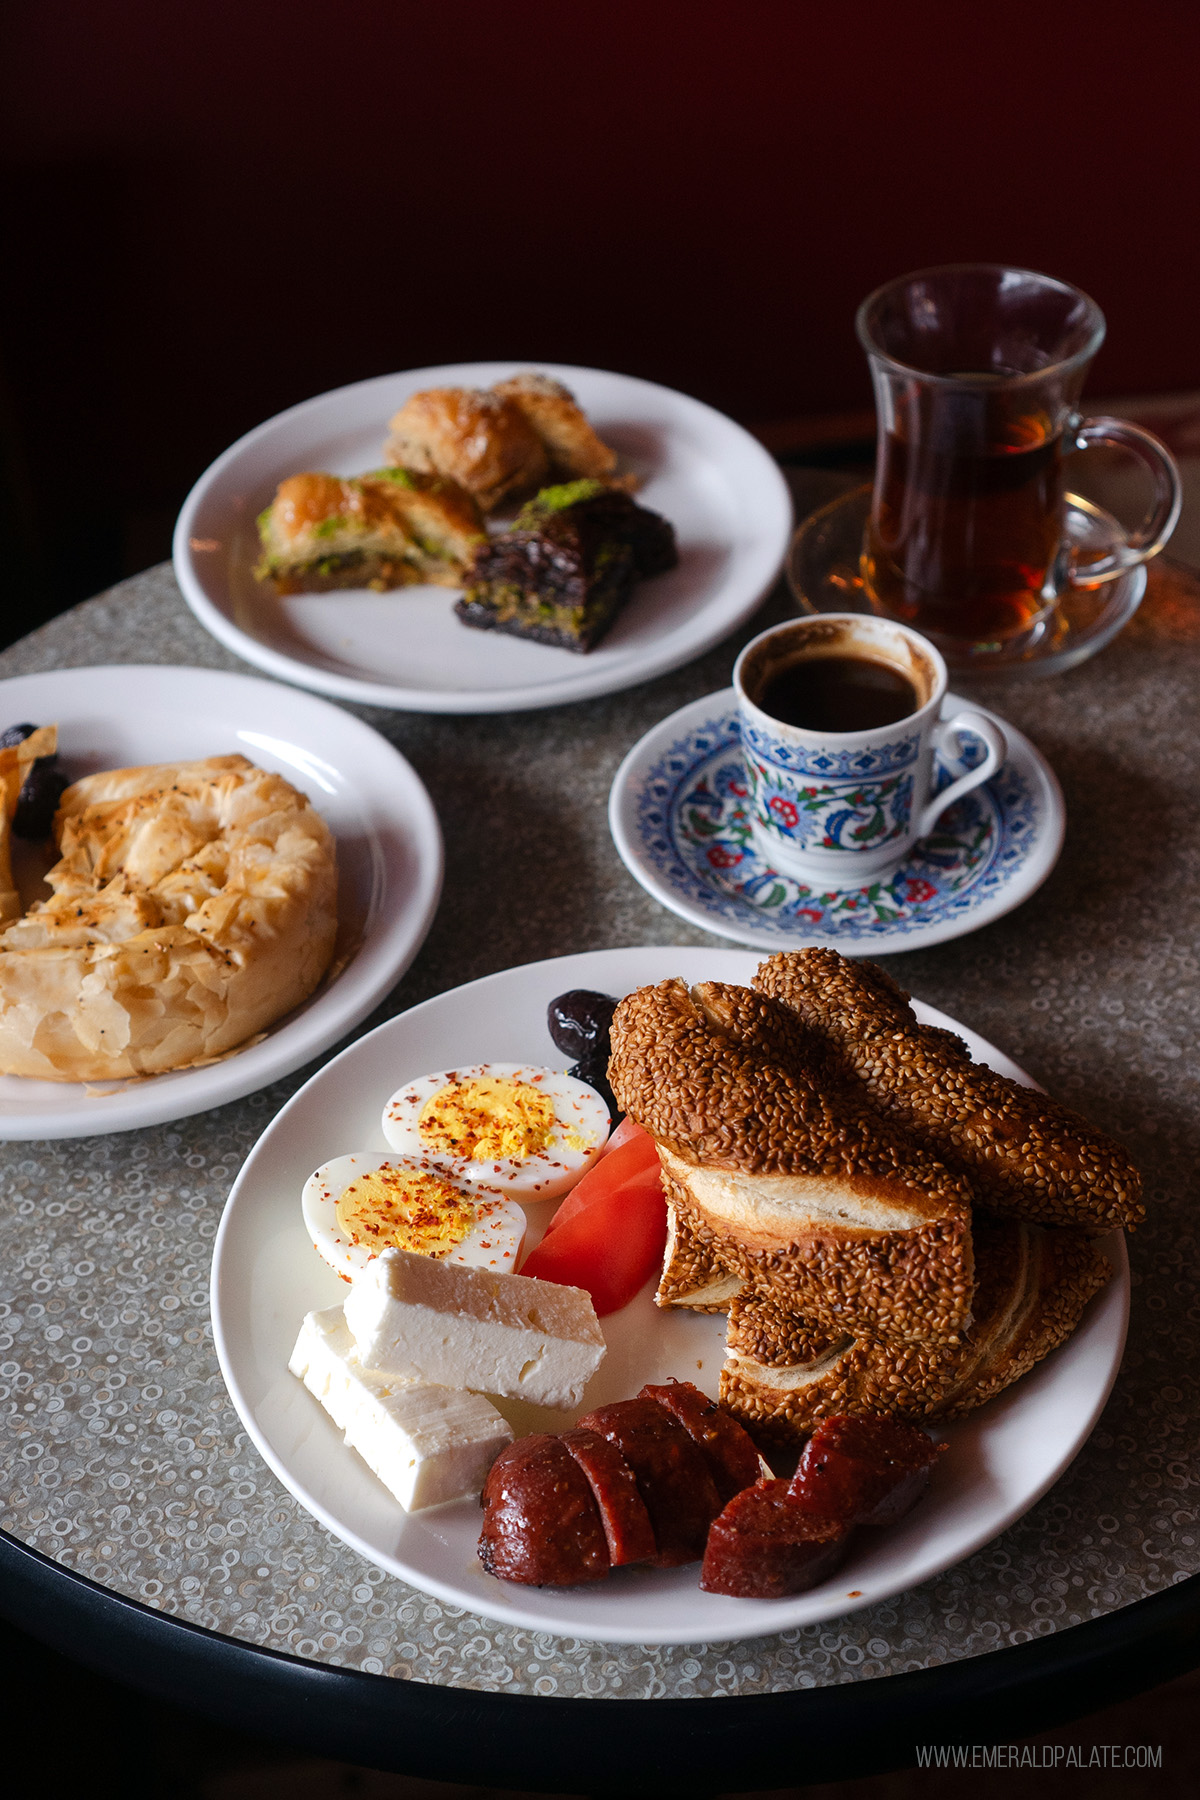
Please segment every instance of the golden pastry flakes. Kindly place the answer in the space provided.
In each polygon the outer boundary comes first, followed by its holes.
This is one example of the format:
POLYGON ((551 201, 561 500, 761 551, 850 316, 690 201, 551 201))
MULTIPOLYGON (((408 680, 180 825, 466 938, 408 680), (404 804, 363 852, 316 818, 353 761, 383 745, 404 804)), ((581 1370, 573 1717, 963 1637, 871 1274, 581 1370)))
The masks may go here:
POLYGON ((55 823, 61 857, 46 879, 54 895, 0 932, 0 1072, 52 1080, 93 1081, 153 1074, 221 1056, 277 1020, 312 993, 330 963, 336 932, 336 856, 330 829, 308 800, 280 776, 264 772, 239 755, 95 774, 66 789, 55 823))

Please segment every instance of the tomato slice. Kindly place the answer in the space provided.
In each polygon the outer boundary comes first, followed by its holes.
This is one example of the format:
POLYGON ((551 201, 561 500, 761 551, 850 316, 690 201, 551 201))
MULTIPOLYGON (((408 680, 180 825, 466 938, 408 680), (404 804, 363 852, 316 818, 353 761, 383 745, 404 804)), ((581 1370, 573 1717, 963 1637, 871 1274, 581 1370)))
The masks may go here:
POLYGON ((641 1146, 637 1158, 629 1157, 619 1166, 622 1171, 630 1171, 634 1168, 659 1166, 653 1141, 640 1125, 627 1115, 611 1134, 604 1146, 596 1163, 580 1180, 559 1206, 547 1227, 545 1235, 549 1235, 583 1206, 589 1205, 588 1194, 593 1191, 589 1186, 589 1177, 594 1173, 600 1162, 632 1142, 641 1146), (582 1201, 576 1198, 583 1189, 582 1201))
POLYGON ((652 1137, 628 1117, 611 1137, 607 1150, 561 1204, 542 1241, 523 1262, 521 1274, 583 1288, 591 1295, 597 1314, 602 1317, 623 1307, 661 1265, 666 1239, 666 1215, 657 1150, 652 1137))

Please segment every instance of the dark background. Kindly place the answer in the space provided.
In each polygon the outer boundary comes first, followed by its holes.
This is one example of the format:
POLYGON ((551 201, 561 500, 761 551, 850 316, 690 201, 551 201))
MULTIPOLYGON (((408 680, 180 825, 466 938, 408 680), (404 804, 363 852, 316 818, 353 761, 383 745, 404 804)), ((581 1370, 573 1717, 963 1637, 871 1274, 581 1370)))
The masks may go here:
POLYGON ((547 0, 317 2, 268 0, 38 0, 2 14, 0 429, 4 450, 5 642, 39 619, 168 554, 171 521, 193 479, 239 433, 300 398, 363 377, 438 361, 507 356, 608 366, 686 389, 756 427, 870 406, 869 385, 851 323, 857 301, 879 281, 926 262, 1007 259, 1061 275, 1093 293, 1110 324, 1089 392, 1108 396, 1200 387, 1198 152, 1200 12, 1189 0, 1110 4, 745 0, 610 0, 602 7, 547 0))

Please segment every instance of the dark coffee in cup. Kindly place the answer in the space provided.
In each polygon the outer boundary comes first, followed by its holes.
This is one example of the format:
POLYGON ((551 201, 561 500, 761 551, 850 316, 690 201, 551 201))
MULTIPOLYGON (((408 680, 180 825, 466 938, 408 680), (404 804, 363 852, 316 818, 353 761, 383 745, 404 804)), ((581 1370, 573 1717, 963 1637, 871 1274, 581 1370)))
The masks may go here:
POLYGON ((917 710, 921 702, 914 683, 895 665, 871 657, 854 655, 828 655, 794 660, 770 671, 754 699, 762 711, 781 723, 810 730, 844 732, 871 730, 900 720, 917 710))
POLYGON ((940 717, 947 681, 945 662, 929 641, 903 625, 870 615, 822 614, 772 627, 744 646, 733 671, 745 776, 745 807, 753 842, 772 870, 819 892, 866 886, 897 866, 917 839, 929 834, 944 811, 999 769, 1007 752, 1003 734, 993 720, 968 710, 940 717), (934 753, 961 761, 963 734, 980 740, 984 754, 971 769, 935 792, 934 753))

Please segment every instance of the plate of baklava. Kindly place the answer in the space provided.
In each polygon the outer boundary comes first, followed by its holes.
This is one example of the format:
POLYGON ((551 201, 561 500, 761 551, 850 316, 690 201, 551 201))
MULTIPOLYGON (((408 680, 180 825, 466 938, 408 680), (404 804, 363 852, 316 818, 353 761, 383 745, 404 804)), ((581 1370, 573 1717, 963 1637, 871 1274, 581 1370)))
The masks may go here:
POLYGON ((416 711, 455 713, 524 710, 595 697, 644 681, 701 655, 749 616, 779 575, 792 526, 791 498, 779 468, 751 434, 701 401, 642 379, 578 367, 494 362, 424 368, 365 381, 307 400, 257 427, 220 456, 191 490, 176 527, 173 564, 186 601, 205 628, 245 660, 278 677, 343 699, 416 711))
POLYGON ((387 1022, 322 1068, 269 1125, 245 1164, 226 1208, 213 1260, 213 1333, 229 1393, 257 1449, 303 1507, 372 1564, 455 1606, 528 1629, 606 1642, 678 1644, 749 1639, 867 1608, 941 1574, 1013 1525, 1065 1471, 1095 1426, 1121 1364, 1130 1282, 1122 1232, 1141 1219, 1140 1182, 1122 1146, 1038 1089, 1003 1053, 951 1018, 905 996, 881 969, 823 948, 759 958, 741 950, 660 946, 588 952, 508 969, 438 996, 387 1022), (421 1256, 375 1246, 350 1275, 316 1249, 307 1200, 351 1145, 360 1168, 376 1172, 394 1149, 398 1083, 424 1093, 494 1068, 562 1063, 558 1023, 590 995, 613 1002, 608 1075, 626 1119, 594 1167, 637 1152, 626 1132, 648 1132, 660 1161, 667 1214, 666 1251, 632 1299, 599 1309, 604 1350, 588 1362, 571 1403, 534 1404, 526 1378, 551 1367, 555 1326, 540 1320, 541 1344, 506 1385, 501 1350, 453 1378, 427 1360, 446 1344, 461 1359, 485 1320, 507 1319, 504 1286, 588 1301, 538 1260, 584 1216, 583 1181, 563 1201, 524 1195, 527 1235, 518 1273, 447 1271, 448 1302, 394 1286, 414 1282, 421 1256), (596 1556, 584 1567, 564 1566, 593 1502, 558 1479, 523 1499, 512 1459, 559 1450, 584 1450, 641 1387, 640 1400, 696 1403, 706 1452, 717 1427, 747 1433, 774 1469, 730 1503, 769 1505, 768 1529, 738 1529, 753 1556, 774 1561, 791 1524, 785 1485, 815 1431, 840 1419, 891 1417, 920 1433, 933 1474, 913 1510, 858 1526, 833 1567, 746 1592, 711 1583, 706 1513, 693 1543, 661 1549, 679 1493, 667 1498, 625 1442, 659 1538, 633 1551, 612 1532, 613 1493, 597 1482, 596 1556), (514 1515, 523 1508, 554 1568, 501 1565, 481 1541, 480 1483, 514 1515), (462 1480, 464 1445, 453 1439, 469 1407, 488 1414, 490 1465, 462 1480), (410 1492, 415 1462, 451 1484, 421 1497, 410 1492), (391 1344, 363 1328, 385 1288, 391 1344), (482 1309, 471 1299, 466 1274, 487 1292, 482 1309))

